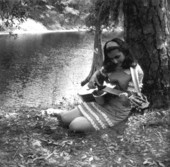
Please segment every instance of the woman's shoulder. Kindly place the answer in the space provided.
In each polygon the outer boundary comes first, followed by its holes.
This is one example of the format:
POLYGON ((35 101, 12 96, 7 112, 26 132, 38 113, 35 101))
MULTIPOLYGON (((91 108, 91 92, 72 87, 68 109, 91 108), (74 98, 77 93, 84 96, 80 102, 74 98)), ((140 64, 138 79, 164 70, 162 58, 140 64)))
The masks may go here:
POLYGON ((140 70, 138 71, 142 70, 141 66, 137 63, 135 61, 134 65, 133 63, 131 67, 135 69, 136 70, 140 70))
POLYGON ((143 73, 143 71, 140 65, 138 63, 135 68, 137 71, 142 71, 143 73))
POLYGON ((136 73, 143 76, 144 74, 144 73, 140 65, 137 63, 136 65, 131 68, 130 69, 131 72, 133 68, 135 72, 136 70, 136 73))
POLYGON ((140 65, 137 63, 135 67, 134 68, 134 69, 138 75, 142 75, 143 77, 144 73, 140 65))

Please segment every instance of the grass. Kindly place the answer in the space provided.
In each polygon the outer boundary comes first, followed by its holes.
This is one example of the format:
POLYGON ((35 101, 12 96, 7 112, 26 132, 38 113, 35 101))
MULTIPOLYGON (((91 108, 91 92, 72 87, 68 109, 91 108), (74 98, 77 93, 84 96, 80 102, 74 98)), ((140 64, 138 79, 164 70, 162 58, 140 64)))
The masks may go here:
POLYGON ((170 110, 156 111, 151 111, 142 115, 132 115, 128 120, 113 128, 109 128, 109 129, 87 134, 70 132, 68 129, 59 126, 58 118, 42 114, 38 108, 22 108, 21 110, 14 112, 2 113, 0 117, 0 131, 1 135, 0 144, 1 151, 0 156, 0 166, 5 167, 72 167, 130 167, 144 167, 148 166, 155 167, 166 167, 170 166, 170 158, 168 155, 170 152, 170 140, 169 142, 170 133, 169 126, 170 114, 170 110))

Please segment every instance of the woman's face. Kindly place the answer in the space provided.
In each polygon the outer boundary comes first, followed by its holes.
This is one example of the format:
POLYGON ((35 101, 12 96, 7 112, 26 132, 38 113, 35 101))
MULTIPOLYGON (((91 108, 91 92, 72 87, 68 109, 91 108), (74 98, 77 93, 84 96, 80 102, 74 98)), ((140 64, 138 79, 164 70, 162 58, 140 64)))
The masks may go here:
POLYGON ((117 67, 121 67, 123 62, 124 62, 125 58, 125 55, 117 49, 111 51, 107 54, 109 58, 117 67))

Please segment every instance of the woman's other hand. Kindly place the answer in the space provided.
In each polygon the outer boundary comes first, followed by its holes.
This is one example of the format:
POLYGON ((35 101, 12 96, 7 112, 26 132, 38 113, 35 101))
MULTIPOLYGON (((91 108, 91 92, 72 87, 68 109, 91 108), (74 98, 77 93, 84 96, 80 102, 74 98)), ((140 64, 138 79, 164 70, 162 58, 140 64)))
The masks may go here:
POLYGON ((122 101, 126 101, 128 98, 128 93, 124 92, 122 93, 120 93, 119 96, 122 100, 122 101))
POLYGON ((119 97, 128 97, 128 93, 124 92, 122 93, 121 94, 120 92, 119 97))
POLYGON ((120 93, 119 96, 121 100, 123 105, 128 107, 129 105, 130 107, 130 101, 128 100, 129 98, 128 97, 128 93, 124 92, 122 93, 120 93))

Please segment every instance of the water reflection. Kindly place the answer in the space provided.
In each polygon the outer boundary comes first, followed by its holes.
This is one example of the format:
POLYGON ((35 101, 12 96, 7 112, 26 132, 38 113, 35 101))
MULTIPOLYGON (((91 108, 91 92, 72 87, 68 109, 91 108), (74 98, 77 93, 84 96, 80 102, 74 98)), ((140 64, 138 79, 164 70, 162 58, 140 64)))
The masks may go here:
POLYGON ((0 103, 1 109, 14 107, 18 108, 22 106, 35 107, 50 107, 57 104, 63 97, 69 98, 76 94, 78 89, 80 86, 80 81, 88 74, 91 63, 92 54, 93 46, 93 37, 86 34, 87 33, 66 32, 68 33, 61 32, 63 33, 30 34, 19 34, 16 38, 10 37, 6 35, 0 36, 0 103))

